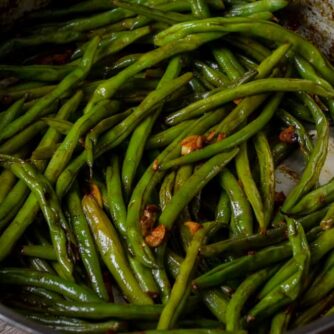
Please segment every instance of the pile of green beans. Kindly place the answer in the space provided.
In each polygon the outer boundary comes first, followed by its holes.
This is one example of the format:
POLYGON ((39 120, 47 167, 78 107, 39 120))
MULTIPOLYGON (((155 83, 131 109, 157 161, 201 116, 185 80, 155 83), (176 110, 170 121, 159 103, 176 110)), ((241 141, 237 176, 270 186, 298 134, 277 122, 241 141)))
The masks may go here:
POLYGON ((202 334, 237 333, 283 333, 334 313, 334 179, 320 184, 320 178, 328 153, 331 125, 334 120, 334 68, 315 46, 278 24, 287 0, 97 0, 85 0, 66 7, 49 8, 28 14, 19 30, 7 35, 0 43, 0 277, 1 302, 31 320, 62 333, 197 333, 202 334), (296 154, 305 159, 295 184, 288 193, 277 193, 277 171, 296 154))

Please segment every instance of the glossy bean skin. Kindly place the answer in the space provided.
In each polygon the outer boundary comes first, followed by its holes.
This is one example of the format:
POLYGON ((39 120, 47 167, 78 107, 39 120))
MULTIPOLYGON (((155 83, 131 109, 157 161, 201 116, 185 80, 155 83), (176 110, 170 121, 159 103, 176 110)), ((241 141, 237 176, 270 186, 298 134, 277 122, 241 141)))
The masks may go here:
POLYGON ((69 194, 67 198, 67 203, 70 216, 71 224, 74 230, 78 243, 80 255, 90 280, 92 286, 94 290, 101 299, 108 301, 109 297, 103 280, 102 273, 96 248, 86 219, 82 210, 79 192, 77 187, 74 187, 69 194))
POLYGON ((251 208, 248 202, 244 193, 233 174, 227 169, 225 169, 221 172, 220 179, 220 183, 222 187, 227 193, 230 200, 232 217, 234 218, 235 229, 234 234, 248 236, 252 234, 253 230, 253 222, 251 208))
POLYGON ((122 246, 116 232, 108 218, 95 201, 93 197, 86 195, 82 201, 83 209, 93 234, 100 253, 105 264, 112 273, 125 296, 132 302, 136 304, 151 304, 153 303, 150 297, 144 293, 142 291, 132 273, 127 262, 122 246))

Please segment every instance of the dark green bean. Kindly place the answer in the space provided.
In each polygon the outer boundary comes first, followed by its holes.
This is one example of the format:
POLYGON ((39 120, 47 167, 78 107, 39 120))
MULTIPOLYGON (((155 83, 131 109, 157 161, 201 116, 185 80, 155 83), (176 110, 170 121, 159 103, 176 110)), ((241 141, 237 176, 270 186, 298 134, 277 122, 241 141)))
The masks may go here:
POLYGON ((40 245, 26 245, 22 247, 21 254, 28 256, 36 257, 48 260, 51 260, 56 261, 57 259, 54 249, 50 244, 50 246, 40 245))
POLYGON ((263 131, 259 131, 254 137, 254 145, 257 156, 259 166, 260 174, 260 186, 263 203, 264 219, 262 228, 262 232, 264 233, 271 220, 274 208, 275 190, 275 170, 274 163, 271 151, 268 140, 266 135, 263 131))
POLYGON ((240 151, 235 160, 237 174, 243 190, 244 190, 245 194, 253 209, 255 215, 260 227, 261 231, 265 232, 266 228, 264 209, 262 202, 261 196, 251 172, 251 168, 249 162, 247 145, 247 141, 240 146, 240 151))
POLYGON ((288 211, 289 215, 306 215, 311 213, 333 202, 334 198, 334 179, 329 182, 314 190, 308 193, 288 211))
POLYGON ((72 233, 68 226, 67 222, 55 193, 51 185, 45 176, 39 173, 33 166, 22 160, 13 157, 2 155, 0 157, 1 164, 3 164, 8 168, 18 177, 24 181, 31 191, 33 195, 37 200, 50 229, 50 236, 52 240, 53 246, 56 252, 58 262, 60 263, 64 271, 65 278, 72 280, 72 275, 73 265, 72 260, 69 256, 67 249, 71 249, 71 245, 75 243, 72 233))
POLYGON ((239 286, 235 292, 232 296, 227 306, 226 313, 226 331, 232 331, 242 329, 241 322, 241 312, 246 302, 251 296, 277 269, 277 267, 268 267, 257 272, 251 275, 244 280, 239 286))
POLYGON ((177 320, 180 313, 185 306, 186 301, 191 291, 190 281, 196 269, 196 261, 197 263, 199 249, 204 241, 205 236, 209 229, 209 227, 203 227, 194 234, 192 241, 191 241, 187 250, 185 259, 182 262, 180 266, 178 275, 176 276, 176 280, 173 286, 170 297, 164 308, 162 312, 156 329, 160 330, 169 329, 173 327, 177 320))
POLYGON ((123 250, 122 244, 118 238, 117 233, 106 215, 98 205, 93 197, 87 194, 82 201, 83 209, 94 236, 98 248, 104 262, 112 274, 124 294, 128 300, 136 304, 151 304, 153 303, 150 297, 143 292, 131 271, 123 250))
POLYGON ((82 210, 80 196, 77 187, 75 187, 68 193, 67 203, 70 217, 71 225, 72 226, 78 242, 80 256, 87 273, 93 289, 100 298, 108 301, 109 299, 108 293, 104 284, 101 267, 99 261, 96 248, 86 219, 82 210))
POLYGON ((2 284, 13 285, 26 285, 44 288, 51 291, 56 292, 74 301, 91 302, 101 302, 101 300, 89 289, 85 287, 81 286, 69 281, 63 279, 58 276, 43 272, 34 271, 29 269, 17 268, 4 268, 0 270, 0 280, 2 284))
POLYGON ((220 178, 220 183, 222 187, 227 193, 229 197, 231 206, 231 211, 235 226, 231 226, 234 235, 243 235, 248 236, 252 234, 253 228, 253 219, 252 215, 251 208, 243 191, 238 182, 234 176, 229 170, 225 168, 221 173, 220 178))
POLYGON ((129 320, 133 319, 148 320, 154 320, 158 319, 162 310, 162 305, 147 305, 125 304, 87 302, 83 303, 73 302, 58 302, 43 306, 43 309, 35 309, 35 311, 42 311, 43 314, 47 313, 53 315, 60 315, 73 317, 77 317, 85 319, 109 319, 111 318, 129 320))

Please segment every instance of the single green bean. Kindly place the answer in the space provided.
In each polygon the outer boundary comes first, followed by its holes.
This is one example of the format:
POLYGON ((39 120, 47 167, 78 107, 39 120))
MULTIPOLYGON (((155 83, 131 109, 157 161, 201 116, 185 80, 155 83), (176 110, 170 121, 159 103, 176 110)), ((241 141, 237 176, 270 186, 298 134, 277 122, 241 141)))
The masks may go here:
POLYGON ((234 56, 232 52, 229 49, 225 48, 214 48, 213 50, 213 54, 221 70, 227 75, 230 80, 235 80, 239 78, 243 75, 245 71, 234 56))
POLYGON ((241 311, 243 310, 244 306, 247 301, 256 291, 277 269, 277 267, 268 267, 257 272, 251 275, 244 280, 239 286, 235 292, 232 296, 227 306, 226 313, 226 331, 232 331, 242 329, 241 322, 241 311))
POLYGON ((233 232, 237 235, 243 235, 248 236, 252 234, 253 230, 253 219, 252 215, 251 208, 242 189, 234 176, 229 170, 225 168, 221 173, 220 178, 220 183, 222 187, 227 193, 230 199, 232 215, 234 220, 235 228, 236 230, 233 232))
POLYGON ((183 262, 181 263, 177 277, 171 292, 171 295, 161 314, 157 327, 158 330, 170 329, 174 326, 180 313, 185 306, 185 303, 191 291, 190 281, 196 269, 196 261, 197 263, 199 249, 203 242, 209 227, 204 227, 195 233, 191 242, 186 252, 186 256, 183 262))
POLYGON ((122 245, 111 223, 106 215, 98 205, 93 197, 87 194, 82 201, 83 209, 94 236, 97 245, 100 253, 105 264, 108 268, 117 282, 122 291, 128 300, 136 304, 153 304, 151 298, 142 291, 138 283, 132 273, 130 269, 122 247, 122 245))
POLYGON ((11 285, 21 285, 26 286, 26 285, 44 288, 51 291, 56 292, 74 301, 91 302, 101 302, 101 300, 89 289, 85 287, 81 286, 69 281, 63 279, 58 276, 50 274, 44 272, 40 272, 24 268, 2 268, 0 271, 0 280, 2 284, 11 285))
POLYGON ((240 146, 240 151, 235 160, 236 169, 238 177, 240 181, 245 194, 253 209, 256 218, 259 224, 261 231, 265 232, 266 228, 264 208, 260 194, 252 174, 248 156, 247 141, 240 146))
POLYGON ((263 220, 262 232, 265 232, 267 227, 271 220, 274 208, 275 192, 275 170, 274 163, 269 143, 266 135, 262 130, 255 135, 254 140, 254 145, 257 156, 259 166, 260 174, 260 186, 263 203, 264 221, 263 220))
POLYGON ((56 261, 57 259, 54 249, 50 244, 49 246, 43 245, 26 245, 22 247, 21 254, 26 255, 24 256, 29 256, 41 258, 43 259, 56 261))
POLYGON ((72 226, 78 242, 80 256, 89 278, 90 283, 93 289, 100 298, 107 301, 110 299, 104 283, 99 259, 92 235, 91 234, 87 221, 82 210, 80 196, 77 187, 74 187, 69 193, 67 199, 67 203, 70 217, 71 225, 72 226))
POLYGON ((315 211, 333 202, 334 198, 334 178, 331 181, 324 185, 310 192, 303 197, 302 197, 300 201, 288 211, 289 215, 306 215, 315 211))
POLYGON ((228 11, 226 15, 229 16, 248 16, 257 13, 265 11, 267 11, 271 12, 279 10, 287 6, 288 2, 284 0, 261 0, 255 2, 233 6, 231 10, 228 11))

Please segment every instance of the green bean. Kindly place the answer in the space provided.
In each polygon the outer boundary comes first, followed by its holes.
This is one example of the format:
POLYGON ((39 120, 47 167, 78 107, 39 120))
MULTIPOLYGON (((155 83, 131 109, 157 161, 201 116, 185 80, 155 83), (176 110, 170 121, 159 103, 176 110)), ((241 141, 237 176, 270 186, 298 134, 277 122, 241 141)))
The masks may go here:
POLYGON ((117 233, 105 213, 101 210, 93 197, 87 194, 82 201, 83 209, 94 236, 97 245, 100 253, 105 264, 117 282, 122 291, 128 300, 136 304, 149 304, 153 303, 150 297, 143 292, 130 269, 120 241, 118 238, 117 233))
POLYGON ((288 211, 290 215, 303 215, 311 213, 321 208, 330 203, 334 200, 334 180, 331 181, 324 185, 312 191, 307 194, 288 211))
POLYGON ((44 298, 48 300, 57 301, 62 301, 64 300, 62 296, 61 295, 57 293, 43 288, 31 286, 24 286, 20 289, 25 293, 33 294, 35 295, 44 298))
POLYGON ((224 74, 219 71, 212 68, 204 63, 200 61, 195 61, 194 66, 195 64, 195 68, 199 70, 203 77, 216 87, 226 86, 229 82, 230 81, 224 74))
MULTIPOLYGON (((97 142, 100 135, 109 130, 115 126, 129 116, 133 112, 132 108, 131 108, 123 113, 119 113, 115 115, 105 118, 98 123, 95 127, 90 129, 90 131, 86 134, 85 141, 85 151, 87 155, 87 163, 90 168, 91 173, 92 171, 94 160, 94 148, 97 142)), ((97 111, 95 109, 95 114, 97 111)))
POLYGON ((53 315, 60 315, 77 317, 85 319, 109 319, 111 318, 129 320, 133 319, 148 320, 154 320, 158 319, 162 310, 162 305, 147 305, 125 304, 106 303, 96 302, 69 302, 64 302, 56 302, 43 307, 42 313, 48 312, 46 313, 53 315))
POLYGON ((190 4, 192 13, 196 18, 205 18, 210 17, 210 12, 208 4, 207 5, 206 1, 200 0, 190 0, 190 4))
POLYGON ((313 100, 308 96, 302 94, 302 99, 308 107, 316 123, 316 128, 318 137, 310 156, 309 160, 297 185, 292 190, 287 197, 283 205, 281 210, 284 212, 288 212, 295 205, 297 201, 313 187, 317 181, 319 176, 327 154, 329 130, 328 129, 328 122, 324 114, 313 100))
POLYGON ((280 109, 278 113, 278 117, 288 126, 293 126, 295 133, 296 133, 298 142, 299 142, 300 148, 305 157, 308 159, 309 156, 313 148, 313 144, 310 138, 303 125, 293 116, 283 109, 280 109))
POLYGON ((225 48, 214 48, 213 50, 213 54, 221 70, 226 73, 226 74, 230 80, 235 80, 241 77, 244 73, 245 72, 241 65, 239 64, 237 60, 229 49, 225 48))
POLYGON ((0 176, 0 182, 1 186, 0 193, 0 208, 3 202, 6 197, 7 193, 9 193, 13 187, 14 184, 16 180, 16 176, 9 170, 4 169, 1 173, 0 176))
POLYGON ((61 80, 76 68, 75 66, 69 64, 69 65, 54 66, 50 65, 27 65, 23 66, 7 65, 0 65, 0 75, 11 75, 21 79, 28 80, 33 80, 45 82, 52 82, 61 80))
POLYGON ((57 259, 54 249, 50 244, 50 246, 40 245, 26 245, 22 247, 21 254, 26 255, 24 256, 29 256, 41 258, 43 259, 56 261, 57 259))
POLYGON ((80 256, 89 278, 90 283, 93 289, 100 298, 108 301, 109 299, 108 293, 104 284, 102 273, 96 248, 94 244, 93 238, 90 232, 88 224, 81 207, 80 195, 76 186, 69 193, 67 200, 68 209, 69 211, 71 224, 72 226, 78 242, 80 256))
POLYGON ((260 186, 263 203, 264 217, 264 224, 262 230, 263 233, 270 222, 273 212, 274 207, 275 187, 275 169, 273 159, 268 140, 264 132, 262 130, 256 134, 254 138, 254 142, 255 150, 257 155, 260 172, 260 186))
POLYGON ((291 312, 290 312, 287 310, 276 314, 273 318, 271 323, 270 334, 281 334, 285 332, 288 326, 289 322, 291 318, 291 312))
POLYGON ((253 209, 255 215, 260 227, 260 228, 263 233, 266 229, 264 209, 262 202, 261 196, 258 189, 251 172, 251 168, 249 162, 247 145, 247 141, 240 146, 240 151, 235 160, 237 174, 239 179, 241 183, 242 189, 244 190, 245 194, 253 209))
POLYGON ((2 231, 11 220, 17 213, 21 207, 29 193, 29 189, 22 180, 18 180, 15 185, 0 205, 0 230, 2 231))
POLYGON ((322 270, 316 280, 312 285, 309 290, 308 289, 303 297, 303 305, 313 305, 313 304, 318 302, 328 294, 333 288, 334 287, 332 281, 333 281, 334 271, 333 267, 329 267, 331 268, 327 268, 327 271, 322 270))
MULTIPOLYGON (((153 114, 148 116, 134 131, 132 135, 125 155, 123 164, 122 169, 122 179, 125 192, 126 196, 129 197, 133 182, 138 166, 143 154, 146 142, 154 124, 161 111, 161 106, 158 106, 157 110, 153 114)), ((173 57, 170 62, 164 74, 159 83, 157 89, 161 88, 169 82, 174 79, 180 74, 181 68, 181 57, 173 57)))
POLYGON ((212 244, 206 245, 201 248, 201 255, 208 257, 215 256, 221 253, 236 253, 248 250, 254 250, 280 242, 286 239, 286 227, 282 226, 274 229, 269 229, 265 235, 261 233, 252 235, 247 237, 242 236, 231 239, 223 240, 212 244))
POLYGON ((158 330, 170 329, 174 326, 180 313, 185 306, 185 303, 191 291, 190 281, 194 272, 196 269, 196 263, 200 246, 204 241, 205 236, 208 231, 209 227, 203 227, 197 232, 195 234, 186 252, 186 256, 183 262, 181 263, 177 277, 171 292, 171 295, 161 314, 157 327, 158 330))
POLYGON ((156 64, 165 59, 180 53, 193 50, 205 43, 220 37, 220 34, 200 34, 198 35, 190 36, 185 40, 180 40, 149 52, 140 57, 138 61, 128 67, 113 77, 100 84, 95 91, 92 98, 86 108, 88 110, 92 108, 95 103, 102 99, 108 98, 112 97, 122 84, 126 82, 131 77, 147 68, 151 67, 156 64))
POLYGON ((243 235, 247 236, 252 234, 253 228, 253 219, 251 209, 249 204, 243 191, 232 173, 228 169, 224 169, 221 173, 220 178, 220 183, 222 187, 227 193, 229 197, 231 205, 232 216, 234 220, 235 227, 235 231, 232 231, 237 235, 243 235))
MULTIPOLYGON (((106 176, 107 190, 109 206, 109 210, 113 219, 113 221, 118 231, 124 240, 128 239, 127 238, 126 215, 126 209, 125 204, 123 198, 119 166, 119 161, 115 155, 111 160, 111 166, 108 167, 106 171, 106 176)), ((139 283, 144 292, 153 297, 158 294, 158 289, 156 285, 152 274, 150 270, 142 265, 137 259, 129 255, 128 260, 139 283)))
POLYGON ((235 292, 232 296, 227 306, 226 313, 226 331, 233 331, 241 329, 241 312, 246 302, 254 293, 277 269, 277 267, 268 267, 257 272, 251 275, 244 280, 239 286, 235 292))
POLYGON ((334 205, 332 202, 329 207, 327 212, 325 216, 321 218, 320 226, 329 227, 331 227, 333 225, 334 221, 334 205))
POLYGON ((128 259, 129 263, 134 274, 139 283, 140 286, 143 291, 153 299, 157 299, 159 297, 160 293, 159 288, 157 284, 154 276, 150 268, 149 268, 145 266, 135 258, 130 255, 129 254, 128 259))
POLYGON ((23 108, 24 102, 24 98, 22 98, 11 105, 8 109, 4 111, 4 117, 2 117, 0 124, 0 132, 2 132, 6 127, 9 124, 20 114, 23 108))
POLYGON ((158 148, 165 147, 171 143, 174 139, 184 132, 187 128, 192 127, 192 126, 195 122, 195 120, 188 120, 190 121, 185 121, 178 124, 158 133, 148 138, 146 148, 149 149, 154 149, 158 148))
POLYGON ((101 301, 91 290, 85 287, 80 286, 72 282, 63 279, 58 276, 46 273, 23 268, 2 268, 0 271, 0 280, 2 284, 11 285, 27 285, 44 288, 51 291, 56 292, 74 301, 91 302, 97 302, 101 301))
POLYGON ((107 11, 88 17, 80 18, 67 21, 59 24, 59 32, 65 32, 70 31, 81 32, 88 31, 94 29, 99 28, 112 23, 117 22, 124 18, 134 16, 134 14, 128 11, 121 9, 114 9, 107 11))
POLYGON ((59 176, 67 164, 70 160, 80 138, 84 134, 100 121, 106 117, 112 115, 118 111, 119 105, 116 101, 103 101, 95 108, 93 112, 85 114, 78 118, 61 144, 58 148, 50 161, 48 169, 48 173, 53 174, 55 179, 59 176))
MULTIPOLYGON (((189 81, 191 77, 191 73, 187 73, 173 80, 172 80, 167 83, 162 87, 150 93, 135 110, 133 113, 122 122, 120 123, 109 132, 101 137, 100 145, 99 150, 107 150, 117 145, 126 138, 128 134, 132 132, 142 119, 149 115, 152 111, 160 102, 160 101, 179 88, 185 84, 189 81)), ((95 107, 90 113, 94 112, 95 107)), ((59 191, 57 190, 57 191, 59 195, 59 191)))
POLYGON ((183 186, 173 197, 159 218, 159 224, 163 224, 169 229, 171 228, 175 220, 180 212, 184 207, 192 199, 195 194, 203 188, 206 183, 219 173, 222 168, 237 154, 238 150, 238 148, 216 156, 201 166, 187 181, 183 186))
MULTIPOLYGON (((224 133, 228 135, 228 134, 242 123, 256 108, 260 106, 266 98, 266 95, 261 95, 257 96, 244 98, 233 111, 218 125, 217 130, 224 133)), ((265 58, 257 68, 258 73, 256 77, 258 79, 264 78, 270 74, 272 70, 282 59, 290 48, 290 44, 284 44, 275 50, 272 54, 265 58)))
MULTIPOLYGON (((100 42, 97 49, 96 55, 93 62, 97 62, 107 57, 120 51, 129 45, 133 43, 139 39, 147 35, 151 32, 151 28, 146 26, 141 28, 136 29, 130 32, 125 32, 111 33, 110 35, 106 35, 100 42)), ((89 43, 83 46, 76 50, 72 56, 72 60, 82 56, 85 51, 89 43)))
POLYGON ((291 248, 288 247, 286 243, 276 246, 272 246, 258 252, 254 255, 248 255, 235 260, 230 263, 223 264, 215 268, 204 275, 197 278, 193 282, 193 286, 202 288, 212 286, 219 284, 227 279, 238 277, 241 275, 240 269, 242 273, 254 271, 283 260, 291 255, 291 248))
MULTIPOLYGON (((225 295, 218 289, 206 289, 208 290, 200 291, 200 294, 203 302, 212 313, 220 322, 225 323, 225 314, 228 301, 225 295)), ((170 251, 168 251, 167 258, 167 263, 170 271, 171 271, 174 278, 178 275, 180 266, 183 260, 183 259, 170 251)))
POLYGON ((69 121, 57 119, 49 117, 43 117, 41 120, 47 124, 50 127, 54 129, 61 134, 65 135, 69 134, 68 133, 74 124, 70 122, 69 121))
POLYGON ((159 193, 160 202, 160 206, 162 211, 163 211, 172 198, 175 176, 175 172, 173 171, 167 175, 164 179, 160 189, 160 195, 159 193))
POLYGON ((167 169, 174 166, 186 163, 192 163, 202 159, 207 158, 213 155, 235 146, 245 141, 260 130, 272 117, 282 98, 282 94, 279 93, 272 97, 258 118, 251 122, 240 130, 234 134, 230 136, 219 142, 210 145, 197 151, 195 151, 185 156, 167 162, 167 163, 160 165, 160 169, 167 169))
POLYGON ((55 330, 68 333, 104 333, 109 330, 110 331, 116 331, 123 330, 127 328, 126 324, 119 321, 111 320, 105 322, 99 323, 89 323, 82 321, 73 321, 74 319, 64 319, 56 317, 54 318, 47 317, 39 314, 27 314, 23 312, 25 317, 32 320, 42 323, 44 326, 49 327, 55 330))
POLYGON ((163 39, 164 36, 174 34, 173 38, 171 40, 180 38, 180 34, 176 34, 175 31, 180 31, 182 32, 181 36, 185 36, 190 32, 219 32, 223 33, 230 32, 245 32, 252 36, 268 38, 278 43, 288 43, 293 44, 294 48, 308 60, 323 77, 331 83, 334 81, 334 75, 333 68, 321 54, 319 50, 310 43, 306 41, 301 37, 294 33, 274 23, 266 21, 254 22, 254 19, 228 18, 212 18, 203 20, 193 21, 191 25, 187 21, 187 30, 184 23, 177 24, 159 34, 155 38, 155 43, 161 45, 166 43, 166 39, 163 39), (205 24, 209 22, 209 26, 205 24))
MULTIPOLYGON (((9 88, 5 90, 0 90, 0 97, 4 98, 6 97, 16 101, 22 98, 25 98, 25 101, 33 102, 31 104, 27 102, 25 104, 23 109, 30 107, 31 107, 37 102, 34 100, 42 97, 54 90, 54 88, 57 86, 51 85, 44 86, 46 85, 39 86, 41 85, 40 83, 37 85, 35 84, 28 88, 17 85, 11 88, 9 88)), ((67 96, 65 92, 61 97, 67 96)))
POLYGON ((163 22, 169 24, 174 24, 174 23, 186 21, 192 18, 193 16, 176 13, 166 12, 161 10, 157 8, 148 7, 143 5, 132 3, 125 2, 118 0, 113 0, 114 5, 121 8, 126 9, 154 20, 163 22))
POLYGON ((236 99, 258 94, 274 91, 288 92, 291 91, 298 91, 302 90, 306 92, 315 92, 322 96, 330 96, 329 90, 325 92, 323 87, 310 81, 296 79, 274 78, 270 78, 268 79, 261 79, 246 83, 236 87, 228 88, 206 98, 193 103, 171 115, 169 119, 179 122, 202 114, 226 103, 236 99))
MULTIPOLYGON (((151 165, 150 167, 143 176, 134 190, 128 209, 127 226, 129 227, 128 236, 130 241, 131 248, 133 248, 134 252, 142 262, 149 266, 154 266, 154 260, 148 258, 149 250, 145 247, 143 248, 144 243, 141 238, 137 223, 140 218, 140 213, 142 206, 146 201, 142 201, 144 194, 146 195, 151 192, 146 190, 148 185, 154 185, 160 180, 161 174, 160 172, 155 172, 151 165)), ((165 149, 162 154, 157 157, 157 162, 169 155, 174 157, 177 153, 178 149, 179 140, 191 134, 201 134, 218 122, 225 113, 225 110, 219 109, 215 112, 205 115, 196 122, 195 125, 182 135, 182 137, 178 138, 165 149)), ((81 154, 77 159, 75 159, 67 169, 65 174, 60 177, 61 182, 57 181, 62 185, 62 192, 66 190, 73 178, 78 172, 84 163, 85 161, 85 155, 81 154)), ((101 150, 99 154, 101 154, 105 151, 101 150)))
MULTIPOLYGON (((0 237, 1 241, 1 254, 0 259, 4 259, 9 253, 18 239, 19 239, 26 229, 34 220, 39 210, 39 204, 34 194, 31 194, 21 208, 21 203, 18 203, 20 209, 15 217, 13 222, 3 233, 0 237)), ((23 201, 27 194, 26 186, 24 182, 19 181, 15 187, 13 192, 9 194, 8 199, 1 208, 2 217, 11 212, 11 208, 15 207, 15 199, 19 202, 23 201), (17 198, 16 195, 22 196, 17 198)), ((57 115, 58 118, 65 119, 78 107, 82 97, 82 92, 78 91, 68 102, 64 104, 57 115)), ((40 143, 40 146, 48 145, 52 142, 59 140, 59 135, 53 129, 49 129, 44 136, 40 143)), ((53 175, 48 174, 46 169, 45 175, 49 181, 54 182, 53 175)), ((39 169, 43 171, 46 164, 37 163, 35 162, 39 169)))
POLYGON ((35 104, 23 115, 15 120, 7 126, 0 136, 0 141, 8 138, 24 128, 25 126, 29 124, 37 118, 38 118, 42 111, 53 103, 57 99, 67 91, 77 84, 81 80, 85 78, 89 72, 96 52, 97 46, 99 42, 99 38, 95 37, 90 43, 85 53, 82 58, 79 68, 76 69, 70 73, 57 85, 55 89, 48 94, 42 98, 35 104))
POLYGON ((126 239, 127 235, 125 220, 126 222, 126 209, 123 197, 120 176, 119 159, 115 155, 111 160, 111 166, 108 167, 106 171, 106 180, 108 196, 109 208, 113 221, 118 231, 123 238, 126 239))
POLYGON ((15 51, 19 51, 21 49, 25 47, 31 47, 46 44, 52 43, 57 44, 67 44, 75 41, 82 40, 83 36, 80 32, 72 31, 68 31, 64 32, 56 31, 56 32, 34 35, 27 37, 16 38, 10 39, 4 43, 2 45, 0 49, 0 59, 8 56, 15 51))
POLYGON ((265 11, 267 11, 271 12, 279 10, 287 6, 288 2, 284 0, 260 0, 262 1, 257 1, 252 3, 244 4, 233 6, 231 10, 227 12, 227 16, 248 16, 257 13, 265 11))
MULTIPOLYGON (((227 192, 223 189, 221 189, 221 191, 220 195, 216 209, 215 220, 223 224, 229 224, 231 216, 231 207, 229 198, 227 192)), ((236 160, 238 156, 239 155, 237 155, 236 160)), ((201 252, 202 254, 202 250, 201 248, 201 252)))
MULTIPOLYGON (((175 193, 171 200, 167 205, 165 209, 159 217, 159 224, 166 227, 167 231, 171 229, 175 221, 180 213, 191 200, 207 183, 209 181, 220 172, 223 167, 237 154, 237 149, 224 154, 218 155, 207 162, 197 169, 194 174, 188 178, 181 189, 175 193)), ((158 247, 157 256, 160 262, 161 263, 164 256, 166 245, 166 240, 158 247)))
POLYGON ((28 14, 30 18, 37 19, 49 20, 52 19, 62 17, 74 14, 89 13, 96 11, 101 11, 113 8, 113 5, 109 3, 106 3, 102 0, 94 1, 86 1, 82 3, 78 3, 71 6, 67 8, 55 9, 46 9, 28 14))
POLYGON ((249 15, 248 16, 248 17, 257 19, 262 20, 273 20, 273 22, 275 18, 272 12, 268 11, 263 11, 249 15))
POLYGON ((251 39, 250 37, 238 34, 233 34, 233 37, 228 35, 223 38, 226 41, 231 45, 235 47, 254 60, 258 62, 261 62, 266 58, 270 56, 270 50, 254 39, 251 39))
MULTIPOLYGON (((295 58, 295 62, 297 70, 301 77, 306 78, 315 82, 321 82, 324 86, 331 87, 332 87, 330 83, 318 75, 311 64, 307 61, 301 57, 297 56, 295 58)), ((328 108, 332 118, 333 120, 334 114, 334 100, 332 99, 326 99, 326 103, 328 106, 328 108)))
POLYGON ((0 152, 3 154, 13 154, 15 153, 25 145, 30 142, 37 136, 41 134, 47 128, 47 124, 45 122, 41 121, 37 121, 29 126, 0 145, 0 152))
POLYGON ((68 279, 72 279, 72 274, 73 264, 67 252, 67 247, 74 243, 73 237, 68 227, 67 222, 64 216, 59 202, 52 187, 46 178, 30 165, 22 160, 4 155, 0 156, 1 163, 11 170, 15 175, 24 181, 38 201, 44 216, 48 223, 50 231, 50 235, 56 252, 58 262, 59 262, 64 270, 64 274, 68 279))
POLYGON ((293 257, 295 268, 295 272, 281 284, 276 287, 270 292, 257 304, 253 308, 249 313, 251 317, 258 318, 266 317, 273 313, 278 309, 296 299, 300 294, 304 285, 306 276, 308 274, 310 262, 310 252, 302 226, 292 219, 286 217, 287 225, 288 223, 289 238, 293 253, 293 257))
POLYGON ((317 317, 319 317, 327 308, 333 304, 334 299, 334 295, 332 292, 331 294, 323 296, 323 299, 318 302, 300 314, 293 323, 292 326, 295 327, 303 326, 307 324, 317 317))

